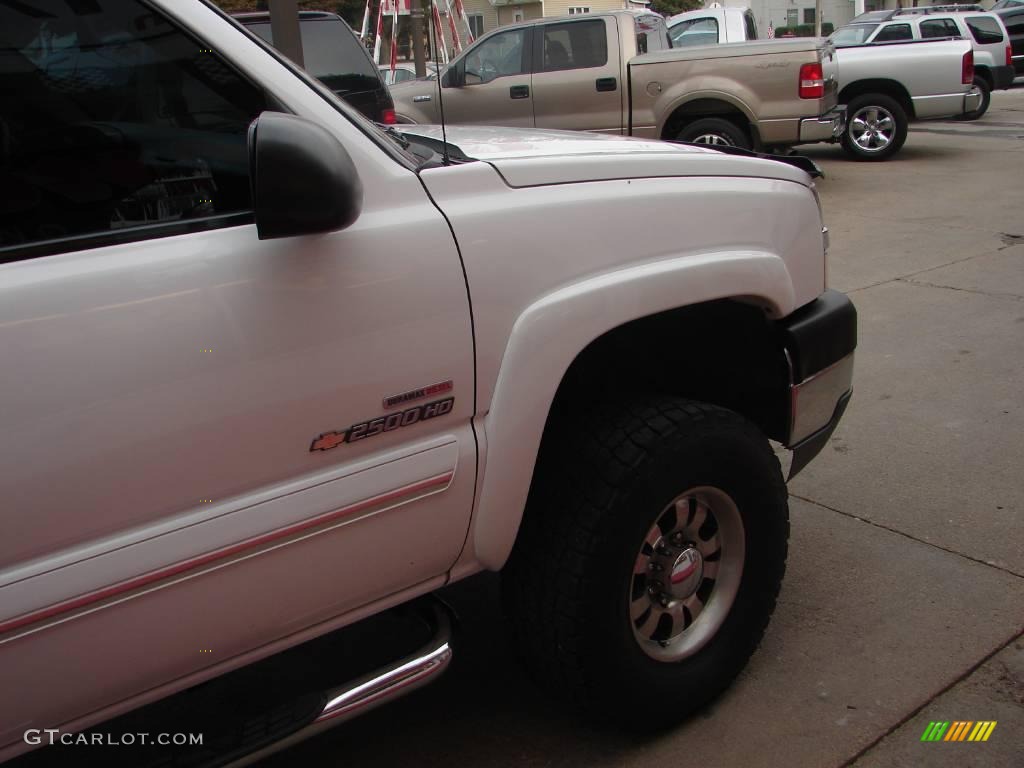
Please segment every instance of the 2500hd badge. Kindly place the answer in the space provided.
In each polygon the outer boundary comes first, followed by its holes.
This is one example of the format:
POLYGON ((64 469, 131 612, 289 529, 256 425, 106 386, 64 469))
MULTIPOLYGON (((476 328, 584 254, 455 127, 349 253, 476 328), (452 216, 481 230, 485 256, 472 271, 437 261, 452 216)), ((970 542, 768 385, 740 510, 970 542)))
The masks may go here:
POLYGON ((310 452, 330 450, 344 443, 349 443, 403 427, 449 413, 453 409, 454 397, 444 399, 372 419, 372 420, 355 424, 344 430, 322 433, 313 440, 310 446, 310 452))

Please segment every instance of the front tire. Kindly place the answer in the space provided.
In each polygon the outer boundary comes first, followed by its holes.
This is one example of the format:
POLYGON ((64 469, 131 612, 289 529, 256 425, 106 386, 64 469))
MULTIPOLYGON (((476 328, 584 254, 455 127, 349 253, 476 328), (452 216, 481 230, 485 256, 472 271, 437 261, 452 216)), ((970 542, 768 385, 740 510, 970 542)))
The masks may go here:
POLYGON ((847 123, 841 139, 843 148, 852 159, 863 161, 880 161, 888 159, 902 147, 908 135, 908 119, 904 110, 896 100, 882 94, 864 94, 851 100, 847 109, 847 123))
POLYGON ((758 645, 772 613, 785 568, 789 527, 787 493, 778 461, 762 433, 738 414, 710 405, 674 398, 653 398, 637 405, 589 414, 585 422, 544 444, 524 521, 503 579, 506 607, 512 619, 522 654, 537 680, 584 711, 622 726, 659 727, 674 723, 708 703, 731 683, 758 645))
POLYGON ((710 146, 732 146, 749 150, 751 146, 749 139, 738 125, 728 120, 721 118, 702 118, 686 126, 677 136, 677 141, 700 144, 706 144, 710 146))

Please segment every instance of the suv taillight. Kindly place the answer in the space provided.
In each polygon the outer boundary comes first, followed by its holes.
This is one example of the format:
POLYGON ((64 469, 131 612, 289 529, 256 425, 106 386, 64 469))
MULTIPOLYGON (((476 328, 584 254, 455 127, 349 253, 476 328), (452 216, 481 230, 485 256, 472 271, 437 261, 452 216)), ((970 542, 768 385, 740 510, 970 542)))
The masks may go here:
POLYGON ((381 118, 381 122, 386 125, 393 125, 397 123, 396 115, 394 109, 387 108, 382 110, 381 118))
POLYGON ((1005 63, 1008 67, 1013 65, 1012 58, 1012 47, 1009 45, 1007 45, 1005 51, 1005 63))
POLYGON ((962 84, 969 85, 973 84, 974 74, 974 64, 973 51, 969 51, 964 54, 962 62, 962 84))
POLYGON ((803 99, 818 99, 824 96, 825 90, 823 72, 822 66, 820 62, 802 64, 799 73, 799 97, 803 99))

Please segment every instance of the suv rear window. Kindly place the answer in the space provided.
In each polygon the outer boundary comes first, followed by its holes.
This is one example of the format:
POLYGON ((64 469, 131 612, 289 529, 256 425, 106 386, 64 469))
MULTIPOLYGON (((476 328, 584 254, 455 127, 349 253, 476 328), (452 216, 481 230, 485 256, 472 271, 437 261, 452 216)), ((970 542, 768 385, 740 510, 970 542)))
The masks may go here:
MULTIPOLYGON (((369 57, 361 47, 357 38, 340 18, 304 19, 300 21, 304 63, 304 68, 313 76, 320 80, 337 93, 370 90, 380 87, 380 75, 369 57)), ((268 43, 273 45, 273 40, 270 21, 261 21, 245 25, 268 43)))
POLYGON ((967 17, 966 22, 969 29, 976 42, 980 44, 995 44, 1003 42, 1004 38, 999 24, 997 20, 991 17, 983 16, 967 17))

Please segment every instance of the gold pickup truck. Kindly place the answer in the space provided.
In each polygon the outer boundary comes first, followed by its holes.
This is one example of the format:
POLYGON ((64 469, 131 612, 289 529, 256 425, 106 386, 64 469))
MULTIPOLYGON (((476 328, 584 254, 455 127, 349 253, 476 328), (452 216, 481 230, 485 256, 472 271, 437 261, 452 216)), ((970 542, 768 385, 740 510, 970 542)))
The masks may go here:
POLYGON ((832 44, 822 39, 794 38, 673 49, 664 19, 647 11, 628 10, 574 17, 549 18, 498 28, 479 40, 446 68, 439 79, 413 81, 391 87, 399 123, 433 123, 444 122, 581 130, 757 149, 836 140, 843 130, 844 112, 837 107, 837 64, 832 44))

